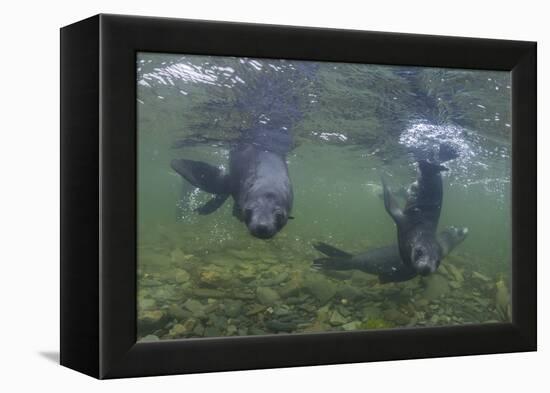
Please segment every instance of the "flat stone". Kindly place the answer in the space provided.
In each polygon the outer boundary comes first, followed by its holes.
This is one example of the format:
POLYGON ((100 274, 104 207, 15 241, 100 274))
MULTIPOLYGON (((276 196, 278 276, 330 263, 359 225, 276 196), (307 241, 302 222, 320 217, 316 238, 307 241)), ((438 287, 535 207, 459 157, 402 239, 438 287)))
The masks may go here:
POLYGON ((318 309, 317 310, 317 320, 321 322, 328 322, 329 319, 332 311, 330 310, 329 305, 326 305, 318 309))
POLYGON ((451 273, 449 271, 446 266, 449 264, 441 264, 437 269, 437 271, 441 274, 446 276, 450 276, 451 273))
POLYGON ((190 275, 186 270, 182 269, 176 269, 174 274, 175 280, 178 283, 182 283, 189 282, 190 280, 190 275))
POLYGON ((252 252, 248 250, 240 249, 229 249, 226 253, 240 260, 252 260, 256 259, 256 255, 252 252))
POLYGON ((456 281, 449 281, 449 286, 454 289, 458 289, 462 287, 462 284, 460 282, 456 281))
POLYGON ((179 336, 184 334, 187 333, 187 332, 183 324, 176 324, 170 329, 169 334, 171 336, 179 336))
POLYGON ((348 331, 357 330, 361 328, 361 322, 359 321, 353 321, 342 325, 343 330, 348 331))
POLYGON ((153 297, 157 300, 163 301, 172 300, 175 298, 175 293, 174 286, 172 285, 163 285, 163 286, 155 290, 153 297))
POLYGON ((312 295, 322 304, 326 303, 335 295, 337 290, 336 285, 321 276, 318 276, 307 279, 304 283, 304 288, 312 295))
POLYGON ((472 277, 481 281, 485 282, 489 282, 492 280, 486 276, 478 272, 474 271, 473 273, 472 271, 472 277))
POLYGON ((272 305, 279 301, 280 297, 278 293, 274 290, 268 287, 258 287, 256 291, 256 296, 259 302, 264 305, 272 305))
POLYGON ((199 301, 192 299, 188 299, 183 305, 183 307, 192 312, 192 313, 196 315, 200 315, 204 313, 204 307, 199 301))
POLYGON ((162 285, 162 282, 157 279, 153 278, 144 278, 140 280, 140 286, 147 288, 148 287, 157 287, 162 285))
POLYGON ((170 329, 169 334, 169 335, 173 337, 177 337, 186 335, 190 334, 193 330, 198 321, 194 320, 196 319, 190 318, 181 324, 181 323, 176 324, 170 329))
POLYGON ((425 279, 426 286, 423 293, 423 297, 429 300, 436 299, 447 294, 450 290, 450 288, 447 279, 441 275, 437 274, 432 274, 425 279))
POLYGON ((459 282, 457 283, 461 283, 464 281, 464 277, 462 271, 454 266, 454 265, 449 263, 447 266, 448 269, 455 281, 459 282))
POLYGON ((140 300, 138 305, 140 310, 150 310, 154 309, 156 305, 156 301, 155 300, 150 298, 145 298, 147 299, 142 299, 140 300))
POLYGON ((258 304, 256 304, 251 307, 251 309, 245 314, 248 316, 252 316, 260 313, 266 310, 267 308, 266 306, 258 304))
POLYGON ((169 266, 172 261, 170 256, 164 254, 147 252, 142 255, 138 255, 140 265, 149 266, 156 266, 156 267, 160 266, 165 267, 169 266))
POLYGON ((260 283, 263 286, 275 286, 280 284, 288 279, 289 275, 287 272, 283 272, 270 279, 261 280, 260 283))
POLYGON ((384 310, 383 315, 384 319, 385 319, 398 325, 405 325, 409 322, 409 318, 406 315, 399 311, 394 309, 384 310))
POLYGON ((504 280, 500 280, 496 283, 495 300, 495 304, 498 312, 504 315, 507 313, 507 310, 510 305, 510 295, 506 284, 504 280))
POLYGON ((215 265, 208 265, 202 269, 199 273, 199 282, 201 286, 204 286, 214 288, 229 286, 228 284, 231 282, 231 277, 225 269, 215 265))
POLYGON ((203 334, 206 337, 218 337, 223 335, 223 334, 222 330, 217 327, 213 326, 209 326, 205 328, 203 334))
POLYGON ((245 265, 246 266, 241 266, 241 268, 236 273, 238 278, 244 282, 250 282, 257 278, 257 274, 255 269, 251 266, 245 265))
POLYGON ((227 301, 224 303, 224 307, 225 313, 228 317, 234 318, 240 315, 241 315, 243 308, 243 303, 244 302, 236 300, 238 301, 227 301))
POLYGON ((318 320, 304 328, 303 332, 325 332, 330 329, 330 325, 327 324, 318 320))
POLYGON ((351 285, 343 285, 338 288, 337 293, 341 298, 349 300, 353 300, 357 298, 361 295, 361 291, 355 287, 351 285))
POLYGON ((167 321, 166 319, 166 315, 163 311, 159 310, 152 310, 150 311, 145 311, 138 313, 138 323, 140 330, 146 330, 153 331, 157 329, 161 328, 165 325, 167 321))
POLYGON ((144 337, 140 340, 142 342, 146 342, 159 341, 159 337, 151 334, 144 337))
POLYGON ((416 306, 422 308, 427 307, 429 304, 429 300, 427 299, 419 299, 419 300, 415 302, 416 306))
POLYGON ((227 294, 224 292, 219 290, 207 288, 194 288, 191 292, 191 293, 194 297, 203 298, 219 299, 223 298, 227 298, 227 294))
POLYGON ((184 260, 185 255, 181 249, 179 248, 175 248, 175 249, 171 251, 170 256, 171 261, 174 262, 180 262, 184 260))
POLYGON ((281 331, 284 332, 291 332, 295 330, 297 326, 296 323, 292 322, 287 322, 275 320, 271 320, 266 322, 266 326, 271 330, 277 332, 281 331))
POLYGON ((342 316, 338 311, 334 311, 331 316, 329 320, 329 323, 334 326, 342 325, 346 323, 347 321, 347 319, 342 316))
POLYGON ((363 318, 367 320, 372 319, 378 319, 382 316, 382 312, 381 311, 378 307, 372 306, 368 305, 370 306, 365 307, 362 312, 363 314, 363 318))
POLYGON ((264 335, 268 334, 268 332, 262 329, 254 327, 250 327, 248 330, 248 334, 253 335, 264 335))
POLYGON ((181 307, 179 305, 173 304, 169 306, 168 311, 169 316, 178 320, 182 320, 190 316, 190 312, 185 310, 181 307))
POLYGON ((238 331, 237 327, 234 325, 228 325, 226 329, 226 334, 229 335, 236 335, 238 331))

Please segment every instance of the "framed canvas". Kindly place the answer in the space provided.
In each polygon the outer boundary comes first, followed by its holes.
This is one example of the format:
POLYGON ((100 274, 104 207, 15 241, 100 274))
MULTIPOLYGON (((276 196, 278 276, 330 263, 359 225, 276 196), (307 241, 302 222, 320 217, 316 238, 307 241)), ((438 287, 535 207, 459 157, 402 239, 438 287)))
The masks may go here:
POLYGON ((109 378, 527 351, 536 351, 536 43, 528 42, 107 15, 98 15, 61 29, 61 364, 97 378, 109 378))

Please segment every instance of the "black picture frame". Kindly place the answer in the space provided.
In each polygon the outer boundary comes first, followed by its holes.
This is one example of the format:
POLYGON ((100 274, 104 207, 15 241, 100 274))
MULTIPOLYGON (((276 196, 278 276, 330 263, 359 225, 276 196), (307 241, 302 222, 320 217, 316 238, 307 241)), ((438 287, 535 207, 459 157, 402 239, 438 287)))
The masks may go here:
POLYGON ((536 350, 536 82, 536 42, 514 41, 386 33, 111 15, 98 15, 61 29, 61 364, 97 378, 107 378, 312 365, 527 351, 536 350), (136 344, 136 55, 138 51, 189 54, 258 57, 396 65, 407 65, 512 71, 512 127, 513 131, 512 186, 512 323, 325 333, 174 340, 136 344))

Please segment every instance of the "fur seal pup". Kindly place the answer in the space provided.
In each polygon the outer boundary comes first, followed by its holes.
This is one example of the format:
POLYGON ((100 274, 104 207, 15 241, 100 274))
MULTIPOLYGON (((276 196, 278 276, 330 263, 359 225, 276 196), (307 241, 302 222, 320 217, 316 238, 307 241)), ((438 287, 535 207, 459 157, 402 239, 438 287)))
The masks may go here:
MULTIPOLYGON (((319 251, 327 256, 314 260, 313 266, 318 269, 333 270, 348 270, 355 269, 379 276, 380 283, 396 282, 400 282, 409 280, 417 276, 417 272, 414 268, 407 266, 402 262, 397 244, 373 249, 354 256, 346 252, 324 243, 318 243, 313 246, 319 251)), ((468 229, 451 226, 439 233, 437 237, 437 242, 441 250, 441 258, 445 257, 457 246, 464 241, 468 233, 468 229)))
POLYGON ((249 131, 246 137, 241 139, 230 152, 229 171, 226 175, 218 168, 203 162, 184 159, 176 159, 171 162, 171 167, 180 175, 194 186, 206 192, 214 194, 214 198, 198 209, 199 214, 210 214, 222 206, 230 195, 234 200, 234 215, 244 222, 253 236, 265 239, 272 237, 285 226, 290 217, 293 201, 293 192, 286 161, 286 155, 292 148, 292 138, 286 130, 262 130, 249 131))
POLYGON ((401 209, 383 179, 384 204, 386 210, 396 224, 399 252, 402 260, 405 265, 412 268, 421 275, 427 275, 434 272, 439 265, 443 252, 436 238, 436 233, 441 210, 443 195, 443 189, 441 172, 449 170, 441 164, 458 156, 457 151, 448 145, 442 144, 439 149, 438 160, 423 159, 418 161, 418 178, 409 188, 405 208, 401 209))

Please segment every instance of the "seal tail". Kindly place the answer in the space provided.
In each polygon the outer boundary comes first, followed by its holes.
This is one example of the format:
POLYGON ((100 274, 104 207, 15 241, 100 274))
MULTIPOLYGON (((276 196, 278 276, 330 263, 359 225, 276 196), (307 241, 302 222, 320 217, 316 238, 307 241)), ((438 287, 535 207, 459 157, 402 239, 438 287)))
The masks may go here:
POLYGON ((352 256, 351 254, 322 242, 321 242, 314 244, 314 248, 327 256, 335 258, 351 258, 352 256))
POLYGON ((354 269, 355 265, 352 261, 352 254, 351 254, 322 242, 320 242, 313 245, 315 249, 327 256, 322 258, 315 259, 313 263, 313 267, 317 269, 332 270, 347 270, 354 269))

